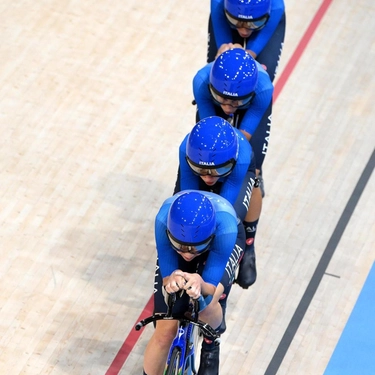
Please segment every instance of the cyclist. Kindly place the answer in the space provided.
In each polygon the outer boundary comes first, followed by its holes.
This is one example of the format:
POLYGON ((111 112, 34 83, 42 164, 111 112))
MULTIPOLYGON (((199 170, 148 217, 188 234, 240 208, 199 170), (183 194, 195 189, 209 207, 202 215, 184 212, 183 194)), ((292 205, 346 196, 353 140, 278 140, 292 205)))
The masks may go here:
POLYGON ((247 219, 244 223, 247 237, 247 243, 250 247, 254 241, 261 212, 264 191, 263 180, 261 174, 262 166, 268 147, 271 123, 273 85, 267 73, 244 49, 234 48, 224 52, 213 62, 208 64, 197 72, 193 80, 193 90, 195 102, 197 106, 197 121, 210 116, 217 115, 227 120, 236 128, 240 129, 250 143, 254 153, 256 168, 256 174, 259 181, 259 189, 255 186, 252 192, 247 219))
POLYGON ((230 48, 235 44, 245 48, 248 53, 261 64, 265 67, 272 81, 274 80, 283 46, 286 25, 284 0, 211 0, 210 14, 208 32, 208 53, 207 62, 211 62, 220 54, 230 48))
POLYGON ((234 48, 224 52, 213 62, 208 64, 198 71, 193 80, 193 88, 194 100, 197 105, 197 120, 210 116, 217 115, 227 120, 242 131, 251 144, 254 151, 257 170, 260 170, 267 151, 271 122, 273 86, 267 73, 244 49, 234 48))
MULTIPOLYGON (((213 192, 222 196, 232 204, 241 222, 248 223, 252 218, 252 214, 249 210, 249 205, 253 188, 255 184, 255 165, 251 158, 252 152, 250 144, 239 130, 232 127, 230 123, 218 116, 211 116, 198 122, 184 139, 179 148, 179 170, 174 192, 189 189, 195 189, 213 192)), ((240 266, 236 281, 240 286, 246 289, 256 281, 256 269, 254 245, 252 241, 251 245, 247 245, 240 266)), ((221 303, 225 313, 226 299, 222 299, 221 303)), ((255 233, 247 233, 246 235, 249 239, 255 233)))
MULTIPOLYGON (((166 312, 165 294, 175 293, 181 290, 185 291, 184 295, 177 301, 174 307, 174 312, 183 313, 187 310, 189 298, 197 298, 202 294, 208 302, 207 307, 199 313, 199 319, 206 322, 214 328, 220 327, 222 319, 222 310, 218 301, 220 297, 230 286, 233 280, 235 271, 245 243, 245 233, 238 227, 240 223, 232 206, 227 200, 213 193, 194 190, 187 190, 176 194, 165 201, 157 214, 155 222, 155 236, 157 252, 157 263, 154 288, 154 312, 166 312)), ((177 321, 158 321, 154 332, 146 348, 144 359, 144 368, 143 373, 147 375, 159 375, 163 373, 169 349, 176 332, 177 321)), ((206 336, 202 344, 201 359, 198 375, 217 375, 219 368, 219 348, 206 336)))

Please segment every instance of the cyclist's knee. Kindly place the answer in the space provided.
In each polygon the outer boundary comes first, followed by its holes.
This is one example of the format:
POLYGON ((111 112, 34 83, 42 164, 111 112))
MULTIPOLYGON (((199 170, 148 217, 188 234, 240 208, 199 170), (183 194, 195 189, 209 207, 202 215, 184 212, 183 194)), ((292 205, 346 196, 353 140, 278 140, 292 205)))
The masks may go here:
POLYGON ((162 332, 164 333, 155 336, 155 343, 156 343, 158 347, 163 348, 169 347, 171 344, 175 336, 176 332, 175 331, 172 335, 170 332, 162 332))
POLYGON ((224 291, 224 287, 220 282, 219 285, 218 285, 211 301, 204 310, 200 312, 200 317, 203 321, 210 320, 210 316, 216 315, 220 308, 220 306, 219 301, 224 291))
POLYGON ((224 292, 224 287, 222 283, 219 283, 217 287, 213 297, 212 302, 218 302, 221 298, 221 297, 224 292))
POLYGON ((174 321, 158 321, 154 332, 154 339, 159 343, 157 344, 163 347, 166 346, 170 346, 176 334, 177 327, 177 323, 174 321))

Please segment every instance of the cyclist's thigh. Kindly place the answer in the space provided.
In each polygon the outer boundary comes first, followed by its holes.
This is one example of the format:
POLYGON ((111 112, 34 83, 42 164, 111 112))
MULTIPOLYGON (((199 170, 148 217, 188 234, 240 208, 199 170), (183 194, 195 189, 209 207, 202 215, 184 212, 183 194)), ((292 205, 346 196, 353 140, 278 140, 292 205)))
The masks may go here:
POLYGON ((221 280, 220 281, 224 288, 224 293, 228 296, 230 289, 235 277, 235 273, 243 254, 246 244, 246 236, 243 224, 241 221, 238 225, 238 232, 236 242, 229 259, 226 266, 225 271, 221 280))
POLYGON ((175 189, 174 187, 173 195, 176 194, 176 193, 181 191, 180 182, 180 167, 178 167, 177 176, 175 184, 175 189))
POLYGON ((283 46, 285 35, 286 20, 285 19, 285 12, 277 27, 274 33, 266 45, 256 58, 259 63, 264 65, 267 67, 267 71, 272 81, 274 80, 277 70, 283 46))
POLYGON ((235 210, 241 221, 244 220, 248 210, 249 205, 253 187, 255 182, 255 162, 253 157, 252 165, 253 165, 252 169, 247 172, 245 177, 242 183, 241 188, 236 201, 233 206, 235 210))
POLYGON ((211 15, 209 16, 208 25, 208 34, 207 59, 207 63, 214 61, 215 57, 217 53, 218 48, 216 44, 214 30, 212 24, 211 15))
POLYGON ((170 346, 174 337, 175 337, 178 324, 178 320, 160 320, 156 322, 154 334, 157 336, 157 339, 164 343, 165 346, 170 346))
POLYGON ((222 283, 220 282, 217 287, 211 302, 209 303, 217 303, 221 297, 224 292, 224 287, 222 283))
POLYGON ((271 127, 272 115, 272 100, 270 104, 265 112, 256 130, 250 139, 250 143, 254 152, 256 165, 256 169, 260 170, 261 168, 267 152, 271 127))

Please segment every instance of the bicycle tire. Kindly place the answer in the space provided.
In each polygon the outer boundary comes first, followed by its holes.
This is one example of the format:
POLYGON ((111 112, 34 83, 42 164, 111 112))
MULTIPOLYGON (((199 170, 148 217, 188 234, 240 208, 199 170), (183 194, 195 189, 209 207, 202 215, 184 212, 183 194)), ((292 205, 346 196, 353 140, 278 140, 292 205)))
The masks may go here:
POLYGON ((175 347, 172 352, 170 361, 168 366, 164 374, 165 375, 180 375, 181 372, 179 372, 179 365, 181 353, 181 351, 179 348, 175 347))
POLYGON ((194 347, 194 353, 191 359, 191 363, 192 371, 193 374, 197 374, 199 370, 200 360, 201 346, 202 340, 203 342, 203 337, 198 327, 195 327, 194 330, 192 339, 194 347))

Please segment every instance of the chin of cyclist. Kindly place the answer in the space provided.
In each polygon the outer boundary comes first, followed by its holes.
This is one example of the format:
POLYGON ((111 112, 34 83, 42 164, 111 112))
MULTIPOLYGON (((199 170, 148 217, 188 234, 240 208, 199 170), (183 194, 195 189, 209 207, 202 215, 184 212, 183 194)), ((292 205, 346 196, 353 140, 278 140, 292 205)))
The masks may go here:
POLYGON ((211 0, 208 33, 208 49, 207 62, 211 62, 219 55, 235 45, 245 49, 249 53, 262 65, 265 67, 272 81, 274 80, 281 54, 284 40, 286 23, 285 18, 285 9, 284 0, 211 0))
MULTIPOLYGON (((199 313, 199 319, 206 322, 214 328, 218 328, 222 321, 222 309, 218 301, 223 294, 229 294, 235 272, 245 244, 245 235, 243 229, 231 204, 223 198, 213 193, 194 190, 187 190, 176 194, 165 201, 157 214, 155 222, 155 236, 158 260, 155 274, 154 293, 154 311, 161 313, 166 311, 165 293, 174 293, 184 289, 184 293, 176 302, 173 311, 177 313, 183 313, 187 311, 190 298, 196 298, 203 294, 208 303, 207 307, 199 313)), ((151 375, 159 375, 163 372, 170 346, 176 333, 177 321, 158 321, 154 332, 146 348, 144 360, 144 374, 151 375)), ((199 375, 218 375, 219 363, 219 348, 210 339, 205 337, 202 347, 199 375)))

